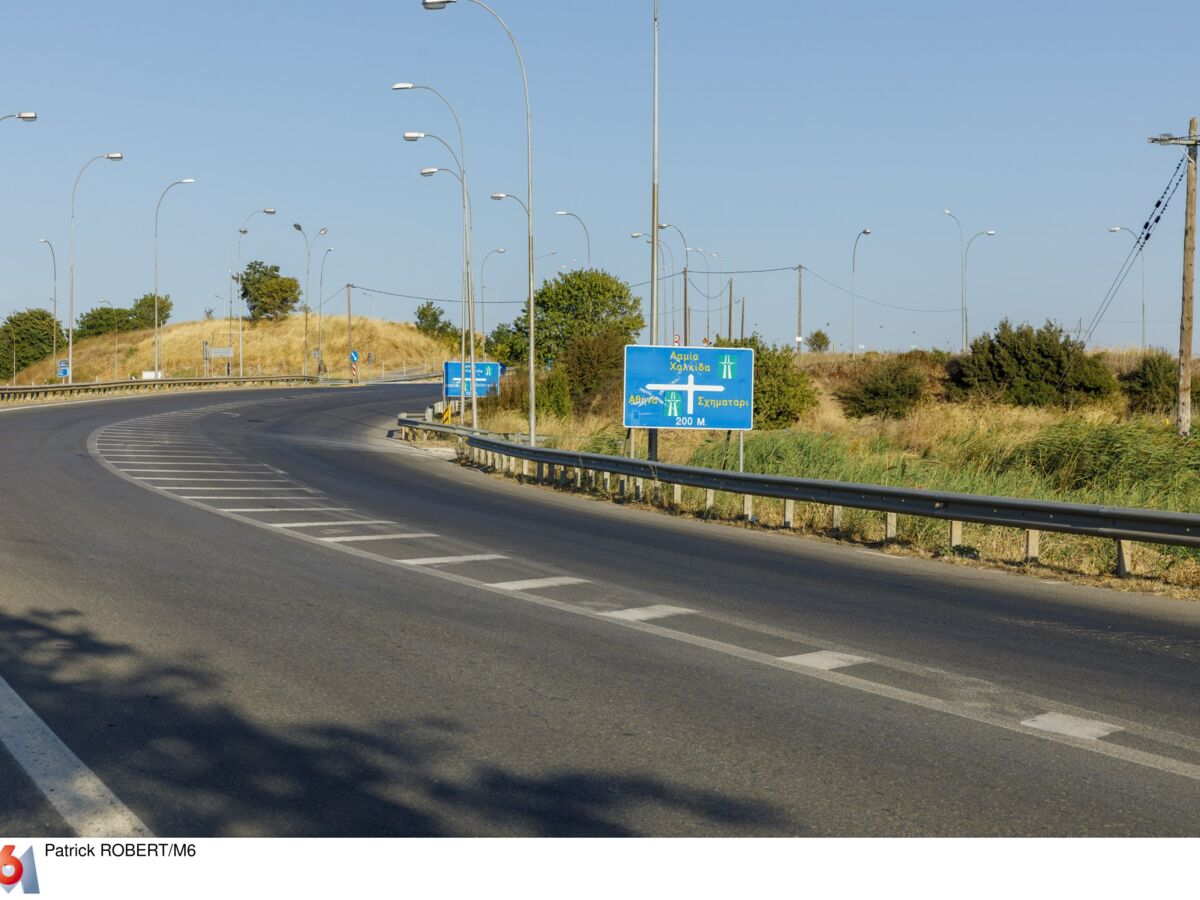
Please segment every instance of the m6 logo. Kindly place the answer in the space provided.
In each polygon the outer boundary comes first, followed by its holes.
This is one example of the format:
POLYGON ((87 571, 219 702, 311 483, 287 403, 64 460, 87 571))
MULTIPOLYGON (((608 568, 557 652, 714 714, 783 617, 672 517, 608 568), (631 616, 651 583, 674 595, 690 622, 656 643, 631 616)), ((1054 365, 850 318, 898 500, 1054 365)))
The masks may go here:
POLYGON ((40 894, 33 848, 31 845, 20 857, 14 856, 15 845, 0 845, 0 885, 6 893, 10 893, 17 884, 25 894, 40 894))

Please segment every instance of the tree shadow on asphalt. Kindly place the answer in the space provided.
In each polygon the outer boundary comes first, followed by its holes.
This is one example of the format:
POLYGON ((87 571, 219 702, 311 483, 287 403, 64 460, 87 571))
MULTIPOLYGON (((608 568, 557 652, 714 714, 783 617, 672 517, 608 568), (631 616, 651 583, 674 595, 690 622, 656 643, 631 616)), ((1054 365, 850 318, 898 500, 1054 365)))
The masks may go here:
POLYGON ((656 776, 567 769, 528 775, 465 757, 458 740, 468 729, 453 719, 428 717, 379 723, 366 730, 331 724, 274 727, 250 720, 236 708, 230 691, 197 664, 165 663, 142 657, 130 647, 103 639, 83 625, 79 612, 42 610, 19 616, 0 613, 0 672, 45 721, 155 833, 166 836, 308 835, 371 836, 461 835, 614 836, 641 834, 795 834, 805 831, 772 805, 669 782, 656 776))

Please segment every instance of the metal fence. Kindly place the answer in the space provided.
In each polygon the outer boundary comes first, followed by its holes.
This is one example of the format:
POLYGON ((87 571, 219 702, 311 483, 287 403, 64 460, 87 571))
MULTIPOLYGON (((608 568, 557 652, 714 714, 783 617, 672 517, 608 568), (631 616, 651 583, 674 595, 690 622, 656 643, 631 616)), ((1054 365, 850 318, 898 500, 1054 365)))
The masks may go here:
MULTIPOLYGON (((1041 531, 1093 536, 1116 541, 1116 572, 1123 577, 1130 573, 1133 541, 1200 548, 1200 515, 1175 512, 977 495, 748 473, 651 462, 646 460, 528 446, 452 426, 436 426, 438 431, 462 439, 471 462, 509 473, 531 474, 537 482, 574 483, 576 487, 594 486, 597 473, 604 479, 604 487, 610 489, 613 475, 619 479, 616 492, 645 497, 647 482, 656 493, 664 484, 672 487, 672 502, 679 506, 682 486, 705 489, 705 508, 713 507, 716 491, 742 496, 744 518, 753 518, 753 497, 783 499, 785 527, 793 527, 796 502, 828 505, 831 509, 831 525, 839 527, 844 506, 885 513, 885 537, 895 539, 897 514, 947 520, 950 547, 961 547, 963 522, 1018 528, 1026 531, 1025 554, 1027 561, 1037 561, 1041 531)), ((431 429, 428 423, 402 417, 397 421, 401 431, 431 429)))

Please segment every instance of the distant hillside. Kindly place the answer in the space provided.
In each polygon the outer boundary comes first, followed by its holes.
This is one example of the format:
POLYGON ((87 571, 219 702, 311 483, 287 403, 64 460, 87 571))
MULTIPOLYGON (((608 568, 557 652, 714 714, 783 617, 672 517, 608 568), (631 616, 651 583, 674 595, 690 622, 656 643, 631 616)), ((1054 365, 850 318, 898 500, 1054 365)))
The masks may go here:
MULTIPOLYGON (((359 376, 366 377, 407 368, 438 368, 447 356, 445 346, 420 333, 410 324, 355 317, 353 323, 354 348, 360 352, 359 376), (368 354, 373 354, 373 362, 368 363, 368 354)), ((116 363, 114 372, 114 335, 108 334, 75 342, 75 382, 124 380, 153 369, 153 329, 116 335, 116 363)), ((245 322, 243 333, 243 366, 246 374, 292 374, 302 372, 305 319, 299 314, 279 323, 245 322)), ((230 342, 227 319, 169 324, 162 329, 161 366, 165 377, 201 377, 204 373, 202 350, 204 340, 212 347, 225 346, 230 342)), ((326 317, 323 324, 323 346, 329 376, 347 378, 349 371, 346 317, 326 317)), ((48 358, 17 373, 17 384, 54 383, 54 362, 48 358)), ((317 348, 316 317, 308 317, 308 344, 310 353, 317 348)), ((233 321, 233 374, 238 374, 238 321, 233 321)), ((212 360, 216 374, 224 374, 225 359, 212 360)), ((316 360, 310 354, 308 372, 316 375, 316 360)), ((67 352, 65 344, 59 346, 59 358, 66 359, 67 352)))

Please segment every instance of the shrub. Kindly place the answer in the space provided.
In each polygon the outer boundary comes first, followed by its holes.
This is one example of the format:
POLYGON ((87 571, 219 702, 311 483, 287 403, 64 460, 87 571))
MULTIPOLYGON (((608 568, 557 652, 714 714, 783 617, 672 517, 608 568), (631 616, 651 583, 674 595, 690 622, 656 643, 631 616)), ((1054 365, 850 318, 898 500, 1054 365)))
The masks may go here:
POLYGON ((1020 406, 1070 406, 1107 397, 1116 390, 1115 378, 1098 357, 1088 355, 1082 342, 1071 339, 1060 327, 1049 322, 1036 331, 1029 323, 1014 327, 1008 320, 1003 320, 994 334, 985 334, 972 341, 969 352, 950 363, 948 373, 955 388, 962 393, 987 396, 1020 406))
POLYGON ((925 398, 927 388, 925 375, 912 361, 902 358, 895 358, 866 363, 862 366, 849 384, 840 390, 836 395, 847 415, 856 418, 876 415, 886 418, 903 418, 925 398))
POLYGON ((716 346, 753 348, 755 352, 754 393, 754 427, 758 429, 790 428, 801 415, 816 405, 817 393, 807 373, 797 368, 795 356, 791 348, 767 345, 756 333, 749 338, 730 341, 723 339, 716 340, 716 346))
POLYGON ((623 390, 623 375, 625 335, 612 329, 578 336, 570 343, 555 367, 562 370, 569 381, 571 406, 580 414, 596 411, 597 407, 619 409, 623 390))
POLYGON ((537 412, 539 416, 548 415, 564 418, 570 415, 572 410, 570 382, 566 373, 560 368, 556 367, 539 378, 536 395, 537 412))
POLYGON ((830 337, 822 330, 816 330, 810 334, 807 342, 809 351, 816 353, 823 353, 828 351, 831 345, 830 337))
MULTIPOLYGON (((1154 350, 1143 355, 1135 368, 1120 378, 1121 388, 1128 401, 1131 412, 1139 412, 1164 415, 1174 412, 1178 396, 1178 361, 1163 350, 1154 350)), ((1193 377, 1191 392, 1193 409, 1200 400, 1200 379, 1193 377)))

